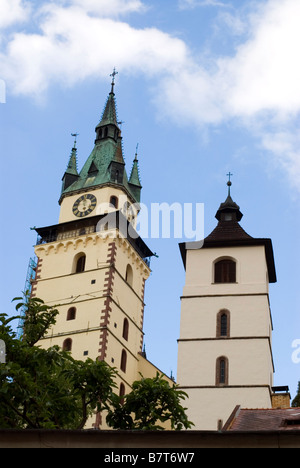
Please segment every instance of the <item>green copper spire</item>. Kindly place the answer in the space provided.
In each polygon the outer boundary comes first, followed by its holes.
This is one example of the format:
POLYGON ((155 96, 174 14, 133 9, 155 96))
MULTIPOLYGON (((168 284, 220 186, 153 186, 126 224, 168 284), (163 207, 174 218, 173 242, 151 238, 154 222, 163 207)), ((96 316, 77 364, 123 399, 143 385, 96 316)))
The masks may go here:
POLYGON ((74 136, 75 138, 74 144, 72 149, 70 158, 69 163, 67 168, 66 173, 71 174, 78 176, 77 163, 77 146, 76 148, 77 142, 77 136, 79 135, 77 132, 76 134, 72 134, 73 138, 74 136))
POLYGON ((87 189, 91 190, 104 185, 115 185, 123 189, 131 197, 133 202, 139 202, 141 187, 138 171, 137 153, 129 182, 126 172, 124 162, 121 130, 118 123, 116 101, 114 92, 116 71, 114 70, 112 77, 111 89, 100 121, 95 130, 96 134, 95 145, 89 157, 78 175, 77 169, 77 154, 76 143, 74 146, 66 173, 64 178, 69 175, 67 183, 63 183, 63 187, 60 202, 62 201, 63 197, 72 193, 87 189))
MULTIPOLYGON (((115 81, 115 77, 118 73, 114 68, 114 72, 109 76, 112 76, 111 91, 109 95, 103 112, 102 117, 100 122, 96 128, 96 133, 101 137, 105 134, 101 132, 100 133, 101 128, 109 125, 113 125, 119 129, 117 115, 115 94, 114 91, 115 81)), ((105 133, 105 128, 103 128, 103 129, 105 133)))
POLYGON ((69 160, 69 162, 65 173, 62 180, 63 184, 62 185, 62 192, 63 192, 69 188, 67 187, 69 187, 74 184, 74 182, 78 180, 79 176, 77 168, 77 152, 76 143, 77 143, 76 139, 78 135, 79 134, 73 134, 71 135, 76 137, 74 143, 69 160))
POLYGON ((78 175, 77 164, 77 149, 73 147, 72 151, 66 173, 76 175, 78 175))
POLYGON ((137 145, 135 157, 129 181, 130 187, 131 185, 131 190, 134 192, 136 200, 140 203, 140 194, 142 187, 139 174, 138 157, 138 145, 137 145))

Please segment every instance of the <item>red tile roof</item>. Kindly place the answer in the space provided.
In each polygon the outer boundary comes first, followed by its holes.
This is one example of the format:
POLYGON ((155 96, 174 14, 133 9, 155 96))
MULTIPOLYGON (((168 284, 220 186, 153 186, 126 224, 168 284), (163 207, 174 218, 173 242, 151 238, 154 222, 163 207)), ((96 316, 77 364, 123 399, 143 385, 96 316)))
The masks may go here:
POLYGON ((219 240, 225 241, 229 239, 231 240, 252 239, 252 237, 246 233, 237 221, 219 221, 217 226, 207 238, 206 236, 205 242, 212 241, 221 241, 219 240))
POLYGON ((235 409, 231 416, 223 428, 223 431, 237 431, 241 432, 254 431, 277 431, 300 430, 300 408, 278 409, 241 409, 238 405, 235 409))

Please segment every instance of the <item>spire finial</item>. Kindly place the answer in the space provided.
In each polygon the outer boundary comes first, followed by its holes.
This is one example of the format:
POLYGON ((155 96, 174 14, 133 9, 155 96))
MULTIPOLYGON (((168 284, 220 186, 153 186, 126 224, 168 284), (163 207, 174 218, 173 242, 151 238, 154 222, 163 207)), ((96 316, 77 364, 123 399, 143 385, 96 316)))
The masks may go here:
POLYGON ((231 194, 230 192, 232 184, 231 179, 231 178, 233 175, 230 171, 227 175, 229 179, 227 183, 228 189, 228 196, 232 195, 231 194))
POLYGON ((135 161, 138 161, 138 153, 139 143, 137 143, 135 157, 135 161))
POLYGON ((111 93, 114 93, 115 79, 115 78, 118 73, 116 70, 115 66, 112 74, 109 75, 112 77, 112 81, 111 85, 112 85, 111 93))
POLYGON ((77 136, 79 136, 79 133, 72 133, 71 136, 75 138, 74 143, 73 149, 77 149, 76 145, 77 143, 77 136))

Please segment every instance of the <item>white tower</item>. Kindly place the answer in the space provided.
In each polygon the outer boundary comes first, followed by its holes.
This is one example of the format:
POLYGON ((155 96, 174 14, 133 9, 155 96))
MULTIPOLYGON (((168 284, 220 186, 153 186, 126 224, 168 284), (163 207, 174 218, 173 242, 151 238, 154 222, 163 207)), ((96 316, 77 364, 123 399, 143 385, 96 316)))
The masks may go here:
POLYGON ((217 430, 229 417, 237 404, 245 408, 272 408, 271 398, 274 370, 271 345, 272 323, 269 299, 269 284, 277 281, 271 240, 254 238, 248 235, 239 224, 242 217, 239 207, 231 198, 229 181, 229 192, 226 201, 222 203, 216 215, 219 222, 216 228, 205 240, 202 248, 197 248, 197 244, 179 244, 186 273, 186 279, 182 299, 180 337, 179 342, 177 379, 180 387, 190 395, 187 401, 189 418, 194 422, 196 430, 217 430))

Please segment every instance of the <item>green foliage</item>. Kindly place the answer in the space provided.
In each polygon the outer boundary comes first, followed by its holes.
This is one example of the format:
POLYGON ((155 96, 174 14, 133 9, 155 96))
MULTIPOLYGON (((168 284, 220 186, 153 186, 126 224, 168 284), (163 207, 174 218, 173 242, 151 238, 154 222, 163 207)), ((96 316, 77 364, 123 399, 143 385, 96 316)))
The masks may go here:
POLYGON ((297 394, 296 396, 292 402, 292 407, 300 407, 300 382, 298 382, 298 387, 297 394))
POLYGON ((194 424, 189 421, 185 412, 186 408, 182 407, 181 403, 188 395, 184 392, 179 390, 175 384, 171 385, 163 376, 158 373, 155 378, 141 378, 141 380, 133 382, 131 393, 122 398, 114 396, 112 408, 109 413, 107 419, 109 426, 115 429, 128 430, 164 430, 160 424, 169 421, 172 430, 190 429, 194 424))
POLYGON ((25 301, 17 304, 16 310, 25 307, 26 313, 24 320, 24 334, 22 340, 18 340, 11 326, 11 322, 19 317, 8 318, 5 314, 0 314, 0 338, 6 343, 6 364, 0 364, 0 428, 14 428, 82 429, 88 418, 94 410, 100 411, 106 407, 113 393, 115 370, 103 362, 88 360, 84 362, 74 360, 69 353, 62 351, 57 346, 46 350, 36 346, 37 342, 45 336, 50 326, 54 324, 58 311, 48 306, 40 299, 27 297, 25 301))
POLYGON ((6 347, 6 364, 0 364, 0 428, 30 429, 83 429, 89 417, 95 412, 108 411, 107 422, 113 429, 152 430, 163 430, 162 424, 169 421, 172 429, 178 430, 191 428, 193 424, 188 420, 180 401, 188 396, 175 385, 171 385, 159 373, 154 379, 144 378, 133 383, 132 392, 122 399, 113 393, 116 386, 114 380, 117 375, 117 371, 104 362, 96 360, 77 361, 68 353, 55 346, 48 349, 43 349, 37 345, 46 335, 50 327, 55 324, 58 311, 55 307, 49 307, 40 299, 26 297, 24 302, 21 298, 16 298, 16 310, 25 309, 22 340, 18 339, 11 325, 12 321, 21 317, 9 317, 5 314, 0 314, 0 340, 4 340, 6 347))

